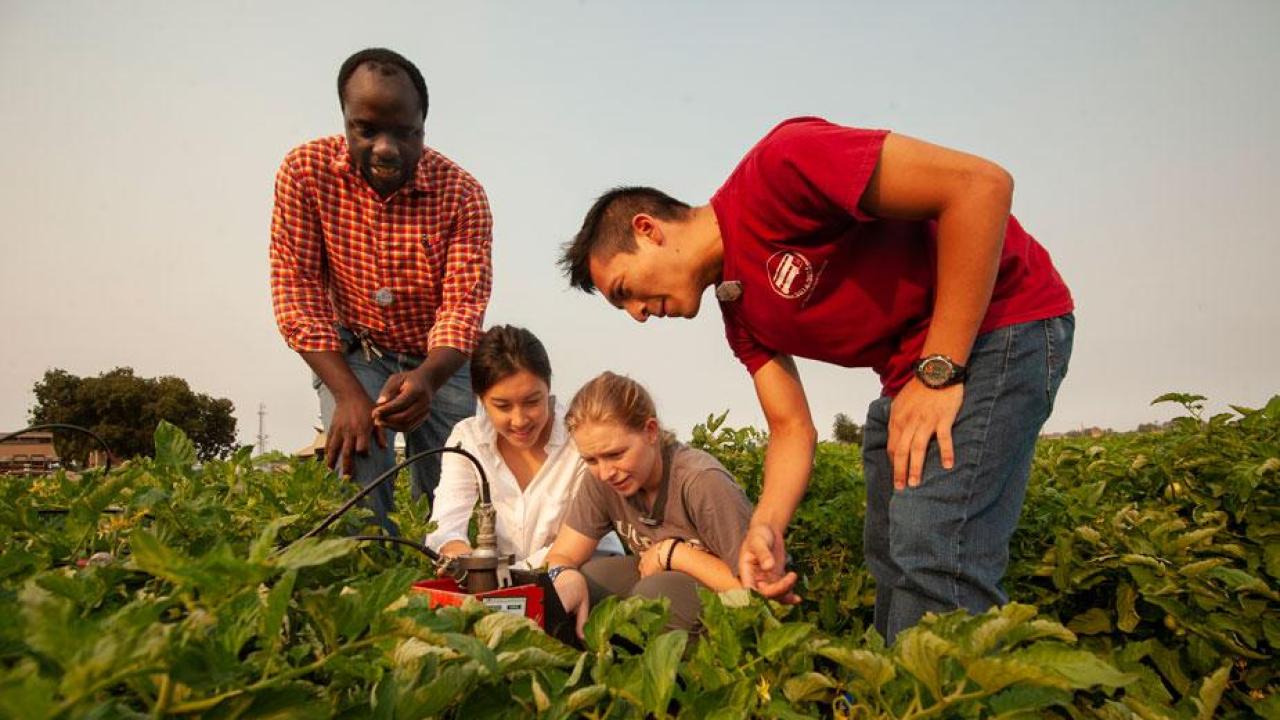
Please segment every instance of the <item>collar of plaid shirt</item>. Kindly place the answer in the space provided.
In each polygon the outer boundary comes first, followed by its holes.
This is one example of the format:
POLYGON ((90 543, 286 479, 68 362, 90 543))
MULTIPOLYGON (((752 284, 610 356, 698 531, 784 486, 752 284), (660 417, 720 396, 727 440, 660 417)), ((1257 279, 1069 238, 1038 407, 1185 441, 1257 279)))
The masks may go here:
MULTIPOLYGON (((376 196, 376 192, 358 170, 352 157, 345 136, 340 141, 340 146, 330 163, 330 168, 333 172, 345 174, 358 179, 367 191, 376 196)), ((412 190, 425 194, 434 194, 434 188, 427 182, 429 153, 424 152, 419 159, 414 175, 412 186, 412 190)), ((389 202, 394 198, 403 193, 408 185, 398 189, 383 201, 389 202)))

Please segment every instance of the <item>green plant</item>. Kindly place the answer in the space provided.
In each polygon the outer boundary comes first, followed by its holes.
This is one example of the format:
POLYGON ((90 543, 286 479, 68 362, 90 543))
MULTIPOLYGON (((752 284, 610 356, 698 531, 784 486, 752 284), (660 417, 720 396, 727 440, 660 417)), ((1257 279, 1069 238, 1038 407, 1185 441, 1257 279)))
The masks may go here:
MULTIPOLYGON (((1189 414, 1160 432, 1050 441, 1040 447, 1007 581, 1014 603, 979 616, 929 616, 887 648, 869 626, 874 586, 860 556, 864 490, 856 447, 821 443, 811 485, 788 537, 805 602, 795 608, 772 604, 744 592, 704 595, 703 633, 665 632, 666 604, 636 599, 606 602, 593 609, 582 650, 561 645, 523 618, 487 611, 477 603, 433 610, 408 588, 433 570, 415 554, 353 540, 372 520, 367 510, 349 513, 323 538, 294 542, 348 497, 353 488, 317 463, 254 459, 245 451, 198 466, 192 441, 167 423, 156 428, 154 454, 111 472, 0 480, 0 717, 45 718, 235 717, 933 718, 954 717, 1169 718, 1278 717, 1276 647, 1280 640, 1280 532, 1275 481, 1280 469, 1280 397, 1259 408, 1204 419, 1196 396, 1175 396, 1189 414)), ((714 452, 754 495, 759 490, 766 436, 753 428, 729 429, 722 414, 695 429, 693 442, 714 452)), ((427 506, 401 497, 397 520, 407 535, 426 532, 427 506)))

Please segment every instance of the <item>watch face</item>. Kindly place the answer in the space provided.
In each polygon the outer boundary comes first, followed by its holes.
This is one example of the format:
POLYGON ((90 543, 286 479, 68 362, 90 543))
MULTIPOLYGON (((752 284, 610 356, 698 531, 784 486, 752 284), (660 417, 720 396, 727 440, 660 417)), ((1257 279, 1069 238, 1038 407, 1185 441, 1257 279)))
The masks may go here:
POLYGON ((919 371, 920 379, 927 385, 934 387, 942 386, 953 377, 954 366, 944 358, 938 357, 930 357, 921 362, 919 371))

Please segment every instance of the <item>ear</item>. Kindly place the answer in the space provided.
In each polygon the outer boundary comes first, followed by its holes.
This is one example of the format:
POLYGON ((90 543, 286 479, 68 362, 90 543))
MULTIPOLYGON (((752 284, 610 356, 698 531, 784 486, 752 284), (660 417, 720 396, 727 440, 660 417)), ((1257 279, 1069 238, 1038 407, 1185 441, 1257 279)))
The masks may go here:
POLYGON ((653 216, 645 213, 639 213, 633 216, 631 224, 633 232, 640 238, 645 239, 658 245, 662 245, 664 241, 664 236, 661 227, 653 216))
POLYGON ((643 430, 646 440, 651 444, 656 442, 660 439, 661 433, 661 428, 657 418, 651 417, 646 420, 643 430))

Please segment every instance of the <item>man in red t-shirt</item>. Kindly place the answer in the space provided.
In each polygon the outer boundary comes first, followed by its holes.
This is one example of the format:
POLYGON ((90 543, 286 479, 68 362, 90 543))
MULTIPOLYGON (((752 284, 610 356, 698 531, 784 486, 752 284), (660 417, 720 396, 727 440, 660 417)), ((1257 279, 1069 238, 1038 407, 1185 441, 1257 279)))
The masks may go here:
POLYGON ((1020 512, 1036 438, 1051 409, 1069 359, 1074 327, 1072 298, 1045 251, 1009 213, 1013 180, 990 161, 896 134, 838 126, 818 118, 796 118, 779 124, 748 153, 706 206, 691 207, 652 188, 616 188, 598 199, 560 261, 573 285, 589 293, 596 289, 635 318, 697 315, 705 288, 715 285, 729 345, 751 375, 770 430, 763 489, 738 564, 744 582, 773 597, 790 596, 796 576, 783 570, 784 531, 807 486, 817 434, 792 356, 875 370, 882 378, 883 396, 869 407, 863 451, 868 497, 864 550, 877 584, 876 626, 888 640, 928 612, 965 608, 975 613, 1008 600, 999 585, 1008 560, 1008 543, 1020 512))

